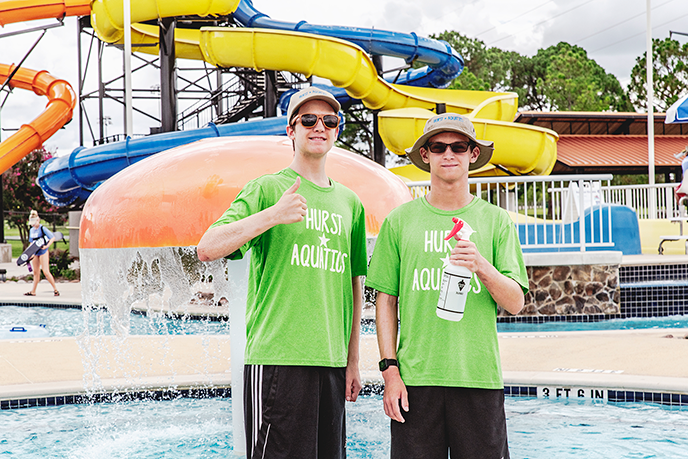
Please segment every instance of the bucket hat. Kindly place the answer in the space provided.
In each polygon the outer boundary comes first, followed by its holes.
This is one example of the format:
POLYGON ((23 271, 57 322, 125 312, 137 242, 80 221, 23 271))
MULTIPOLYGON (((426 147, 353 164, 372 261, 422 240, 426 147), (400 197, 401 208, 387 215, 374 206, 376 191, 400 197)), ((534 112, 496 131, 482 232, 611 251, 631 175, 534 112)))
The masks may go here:
POLYGON ((472 123, 467 117, 454 113, 443 113, 445 114, 435 115, 426 122, 423 133, 416 141, 412 147, 406 150, 408 157, 416 166, 425 171, 430 172, 430 166, 422 160, 420 153, 420 148, 424 146, 431 137, 443 132, 454 132, 465 135, 478 146, 480 153, 475 163, 469 164, 469 170, 476 170, 488 163, 492 156, 494 149, 494 142, 476 139, 476 134, 475 129, 472 123))

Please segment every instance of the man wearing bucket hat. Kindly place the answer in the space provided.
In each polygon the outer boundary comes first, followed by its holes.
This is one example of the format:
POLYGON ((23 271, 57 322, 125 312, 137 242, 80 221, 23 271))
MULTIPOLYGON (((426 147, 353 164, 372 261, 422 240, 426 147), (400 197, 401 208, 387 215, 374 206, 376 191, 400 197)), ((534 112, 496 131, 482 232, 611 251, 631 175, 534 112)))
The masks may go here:
POLYGON ((431 174, 430 193, 392 210, 382 225, 369 267, 366 285, 377 290, 376 318, 381 370, 385 382, 384 411, 391 419, 391 458, 447 458, 449 450, 452 457, 484 459, 509 457, 504 406, 504 395, 496 328, 498 306, 515 315, 522 309, 528 281, 515 227, 507 212, 470 194, 468 170, 476 170, 488 163, 493 151, 493 142, 478 139, 470 119, 457 114, 448 113, 434 116, 427 121, 423 134, 407 152, 412 163, 431 174), (458 270, 465 271, 463 279, 453 273, 458 270))
POLYGON ((229 208, 207 231, 198 245, 198 256, 203 262, 225 257, 236 260, 252 249, 246 317, 247 337, 244 379, 244 408, 248 458, 345 458, 345 400, 355 401, 361 388, 358 366, 362 289, 360 277, 367 272, 365 218, 362 203, 352 191, 327 177, 325 170, 326 157, 337 137, 340 105, 330 93, 310 86, 294 94, 289 102, 287 134, 293 143, 294 157, 288 169, 252 180, 243 188, 229 208))

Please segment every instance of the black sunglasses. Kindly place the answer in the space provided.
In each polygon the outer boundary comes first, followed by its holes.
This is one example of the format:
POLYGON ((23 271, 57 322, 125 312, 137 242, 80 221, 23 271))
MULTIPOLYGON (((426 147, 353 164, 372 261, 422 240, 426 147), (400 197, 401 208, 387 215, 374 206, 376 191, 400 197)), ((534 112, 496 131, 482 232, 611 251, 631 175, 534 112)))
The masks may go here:
POLYGON ((458 141, 450 144, 445 143, 441 142, 430 142, 425 145, 426 149, 433 153, 444 153, 449 146, 453 153, 462 153, 467 151, 471 147, 471 143, 466 141, 458 141))
POLYGON ((300 121, 301 125, 307 128, 314 127, 317 123, 320 118, 322 121, 324 126, 329 129, 334 129, 338 127, 339 123, 339 117, 336 115, 328 115, 320 116, 313 114, 304 114, 299 116, 299 120, 295 120, 294 122, 300 121))

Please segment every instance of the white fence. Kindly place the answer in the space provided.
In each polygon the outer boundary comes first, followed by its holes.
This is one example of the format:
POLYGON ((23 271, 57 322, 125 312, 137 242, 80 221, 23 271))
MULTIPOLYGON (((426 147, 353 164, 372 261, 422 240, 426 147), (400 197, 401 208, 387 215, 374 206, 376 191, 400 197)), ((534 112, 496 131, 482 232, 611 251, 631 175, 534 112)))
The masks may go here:
MULTIPOLYGON (((468 179, 472 192, 483 199, 511 212, 517 226, 523 250, 532 252, 545 251, 584 251, 591 248, 610 248, 614 245, 611 237, 612 225, 612 214, 609 203, 605 202, 603 190, 610 188, 611 175, 539 176, 475 178, 468 179)), ((414 197, 425 195, 429 190, 429 182, 415 182, 408 184, 414 197)))
POLYGON ((665 183, 652 185, 642 185, 610 186, 604 189, 604 200, 611 203, 629 206, 635 210, 639 219, 667 219, 679 217, 682 211, 675 200, 674 190, 680 184, 676 183, 665 183))
MULTIPOLYGON (((470 191, 483 199, 511 212, 519 230, 519 235, 524 251, 585 251, 589 248, 610 248, 614 245, 612 239, 612 217, 611 204, 623 205, 632 208, 640 219, 677 217, 686 212, 677 205, 674 195, 674 190, 678 184, 611 186, 612 174, 600 175, 538 176, 479 178, 469 178, 470 191), (581 233, 587 237, 581 238, 581 233)), ((414 198, 429 193, 430 182, 413 182, 408 184, 414 198)))

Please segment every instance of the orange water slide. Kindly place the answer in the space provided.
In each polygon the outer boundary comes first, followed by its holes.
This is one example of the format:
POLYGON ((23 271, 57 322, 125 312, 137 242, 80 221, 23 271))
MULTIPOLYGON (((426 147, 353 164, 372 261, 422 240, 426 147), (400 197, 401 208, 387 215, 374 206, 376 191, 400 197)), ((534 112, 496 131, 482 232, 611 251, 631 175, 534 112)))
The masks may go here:
MULTIPOLYGON (((37 71, 24 68, 20 68, 14 75, 9 83, 9 87, 31 90, 38 95, 44 95, 48 97, 49 101, 45 109, 38 117, 28 124, 22 125, 18 131, 0 144, 0 174, 6 171, 33 150, 41 147, 45 139, 51 136, 71 119, 76 102, 76 96, 70 84, 63 80, 55 78, 46 71, 37 71)), ((6 81, 15 69, 14 65, 0 64, 0 85, 6 81)))
MULTIPOLYGON (((38 71, 21 68, 12 78, 9 87, 31 90, 38 95, 46 95, 49 101, 43 113, 30 123, 22 126, 17 132, 0 144, 0 173, 4 172, 33 150, 40 147, 46 139, 71 120, 76 98, 71 86, 66 81, 55 78, 46 71, 38 71)), ((61 19, 67 16, 90 16, 90 0, 0 0, 0 26, 15 23, 43 19, 61 19)), ((0 85, 4 83, 15 69, 14 65, 0 64, 0 85)))
POLYGON ((13 23, 43 19, 61 19, 67 16, 87 16, 91 14, 90 4, 90 0, 4 0, 0 2, 0 27, 13 23))

